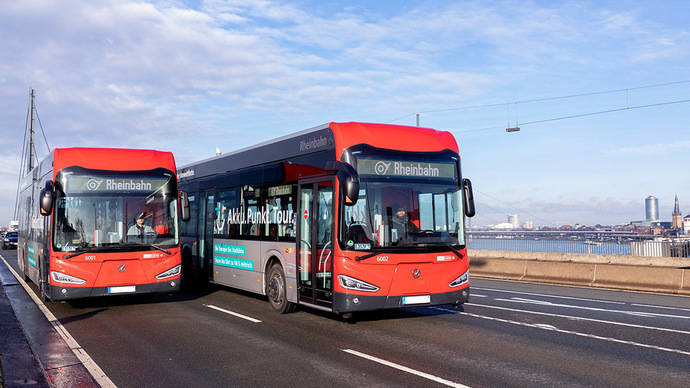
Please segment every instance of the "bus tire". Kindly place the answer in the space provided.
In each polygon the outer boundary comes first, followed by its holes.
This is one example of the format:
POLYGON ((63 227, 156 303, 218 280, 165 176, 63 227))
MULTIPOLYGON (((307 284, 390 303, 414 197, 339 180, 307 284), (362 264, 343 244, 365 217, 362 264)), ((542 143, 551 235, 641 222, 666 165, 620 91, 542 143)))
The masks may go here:
POLYGON ((272 308, 281 314, 293 312, 295 308, 295 304, 288 301, 287 296, 286 279, 282 268, 280 264, 276 263, 271 266, 267 279, 267 296, 272 308))

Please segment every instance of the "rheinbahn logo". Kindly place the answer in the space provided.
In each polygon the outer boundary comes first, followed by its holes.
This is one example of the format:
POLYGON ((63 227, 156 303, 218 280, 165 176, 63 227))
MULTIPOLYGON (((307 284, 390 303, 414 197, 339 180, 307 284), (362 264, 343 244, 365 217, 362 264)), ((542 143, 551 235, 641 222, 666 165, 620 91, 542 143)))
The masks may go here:
POLYGON ((391 164, 391 162, 386 163, 382 161, 378 161, 375 165, 374 169, 377 175, 385 175, 388 171, 389 168, 391 164))
POLYGON ((98 190, 103 181, 104 180, 100 180, 92 178, 88 180, 86 184, 86 188, 91 191, 93 191, 98 190))

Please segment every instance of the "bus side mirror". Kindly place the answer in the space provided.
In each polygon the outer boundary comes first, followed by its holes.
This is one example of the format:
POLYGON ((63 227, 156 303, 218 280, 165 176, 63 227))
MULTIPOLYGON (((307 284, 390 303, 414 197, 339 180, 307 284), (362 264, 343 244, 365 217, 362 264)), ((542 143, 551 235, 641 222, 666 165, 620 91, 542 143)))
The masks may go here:
POLYGON ((473 217, 475 214, 475 206, 473 196, 472 185, 470 179, 464 178, 462 182, 464 194, 464 212, 467 217, 473 217))
POLYGON ((52 181, 46 181, 45 187, 41 190, 40 195, 39 204, 40 202, 40 214, 44 216, 48 216, 52 214, 53 205, 54 205, 55 192, 54 185, 52 181))
POLYGON ((181 212, 180 217, 183 222, 189 221, 190 217, 190 205, 188 195, 186 192, 182 191, 179 192, 180 208, 181 212))
POLYGON ((337 161, 329 161, 326 165, 326 170, 337 170, 336 175, 339 181, 341 190, 344 195, 345 203, 346 206, 352 206, 356 204, 359 194, 359 177, 357 171, 349 164, 337 161))

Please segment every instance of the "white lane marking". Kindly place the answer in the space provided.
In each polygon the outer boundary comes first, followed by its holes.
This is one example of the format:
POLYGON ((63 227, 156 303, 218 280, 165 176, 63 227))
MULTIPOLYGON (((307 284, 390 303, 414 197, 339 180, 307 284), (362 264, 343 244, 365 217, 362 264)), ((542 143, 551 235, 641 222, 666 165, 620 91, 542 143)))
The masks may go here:
POLYGON ((690 316, 673 315, 665 314, 643 312, 623 310, 617 310, 600 308, 560 304, 544 301, 521 298, 512 298, 510 299, 494 299, 497 301, 502 301, 516 303, 520 303, 540 305, 552 307, 560 307, 593 311, 599 311, 624 314, 629 315, 645 317, 660 317, 667 318, 690 319, 690 316))
POLYGON ((56 331, 71 349, 79 361, 83 364, 94 379, 101 387, 115 388, 116 386, 96 363, 80 345, 76 341, 67 330, 38 297, 19 274, 12 268, 1 254, 0 257, 34 302, 56 331))
POLYGON ((441 384, 448 386, 460 388, 469 388, 468 386, 441 378, 427 373, 422 372, 385 360, 363 353, 350 349, 340 349, 347 353, 379 363, 390 367, 434 381, 441 384))
POLYGON ((631 304, 632 306, 645 307, 655 308, 662 309, 676 310, 683 311, 690 311, 690 309, 681 308, 675 307, 659 306, 655 305, 639 304, 631 304))
POLYGON ((505 307, 494 306, 471 303, 465 303, 464 306, 474 306, 507 311, 517 312, 562 318, 573 320, 577 320, 594 322, 614 325, 637 328, 669 332, 690 335, 690 331, 686 331, 673 329, 649 326, 633 324, 589 318, 542 312, 509 308, 505 307))
POLYGON ((571 297, 554 295, 535 293, 524 292, 494 289, 473 287, 472 290, 480 290, 500 292, 521 294, 526 295, 540 296, 547 297, 564 299, 586 301, 613 304, 626 304, 625 302, 621 302, 601 300, 584 298, 571 297))
POLYGON ((433 309, 444 311, 451 313, 460 314, 483 319, 527 327, 537 328, 543 330, 552 331, 565 334, 569 334, 587 338, 595 339, 610 342, 630 345, 645 348, 680 354, 690 356, 690 352, 677 349, 667 348, 654 345, 645 344, 632 341, 623 340, 610 337, 606 337, 573 331, 560 329, 553 327, 549 327, 550 325, 535 324, 516 321, 486 316, 465 312, 460 312, 443 308, 431 307, 433 309))
POLYGON ((471 296, 474 297, 486 298, 487 296, 485 295, 472 293, 471 296))
POLYGON ((262 321, 245 315, 228 310, 218 307, 214 305, 204 304, 204 306, 215 310, 241 318, 250 321, 254 323, 261 323, 262 321))

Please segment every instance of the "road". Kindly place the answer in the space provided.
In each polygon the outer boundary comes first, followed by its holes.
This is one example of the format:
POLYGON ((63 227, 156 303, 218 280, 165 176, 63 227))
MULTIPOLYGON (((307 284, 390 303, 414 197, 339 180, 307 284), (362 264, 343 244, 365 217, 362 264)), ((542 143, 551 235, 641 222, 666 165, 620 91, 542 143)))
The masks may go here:
MULTIPOLYGON (((70 302, 47 302, 48 308, 118 387, 225 386, 445 386, 634 386, 685 387, 690 386, 690 298, 685 297, 499 281, 473 278, 471 302, 456 311, 447 306, 360 313, 353 324, 330 314, 304 309, 283 316, 272 312, 264 298, 214 285, 204 291, 142 296, 101 298, 70 302)), ((3 250, 2 254, 17 271, 15 252, 3 250)))

